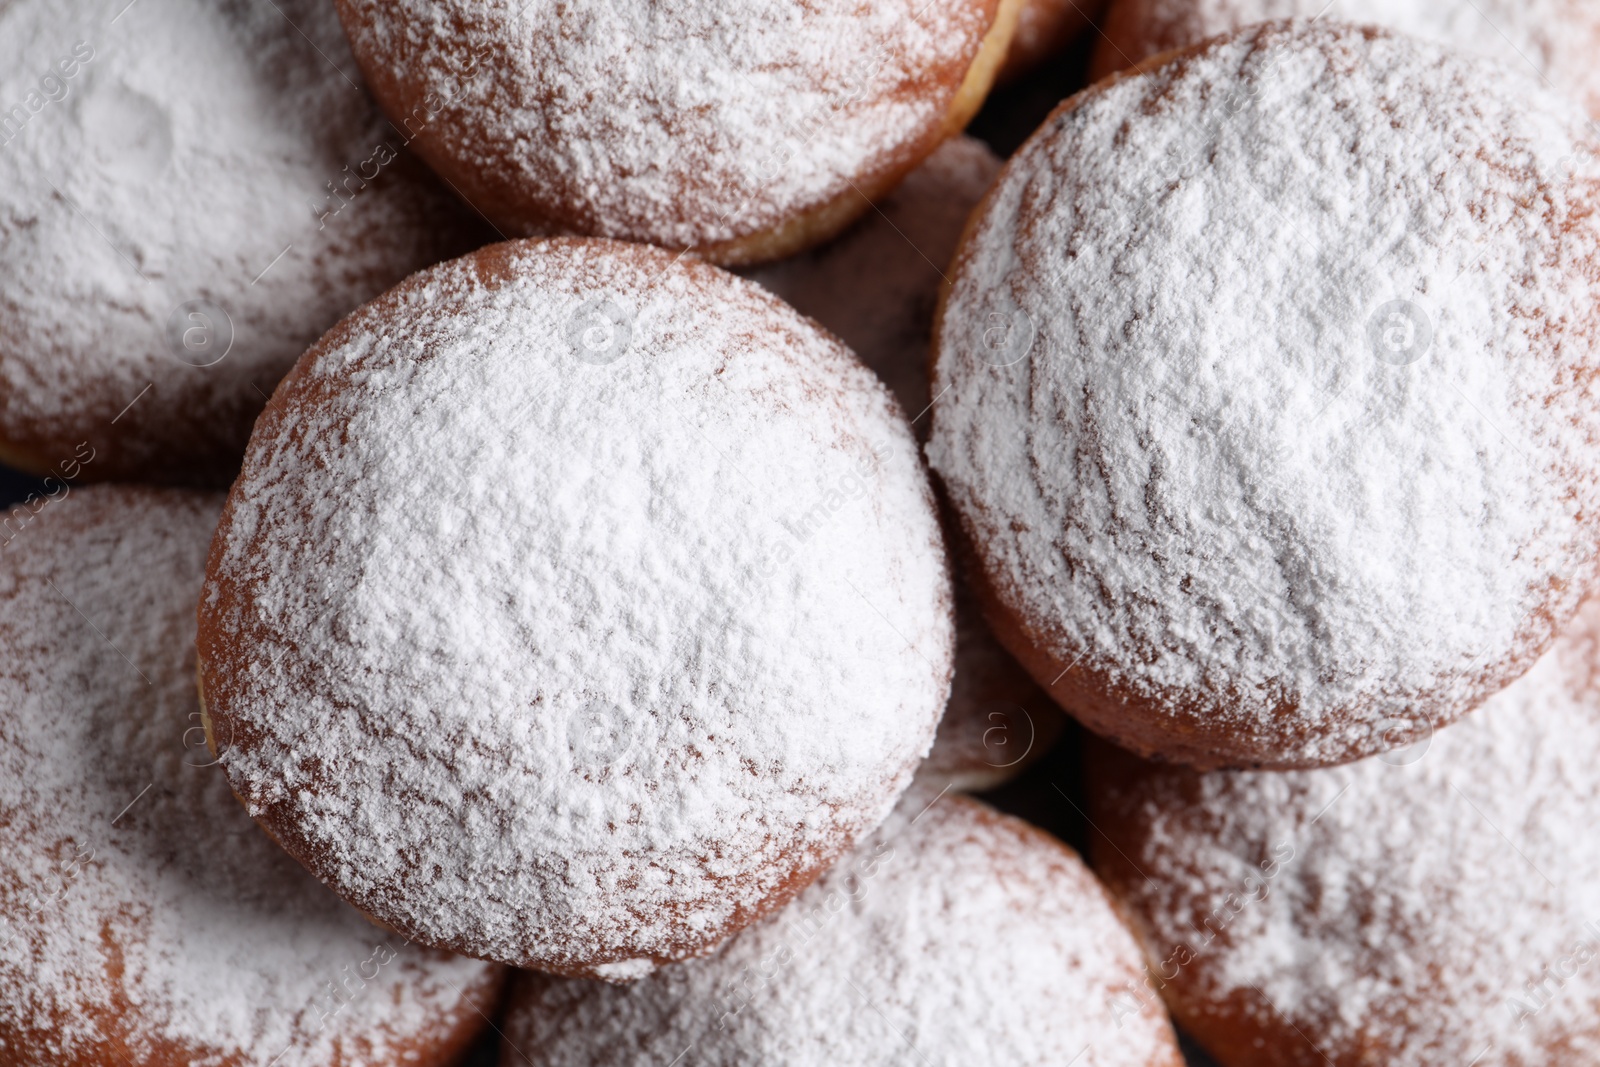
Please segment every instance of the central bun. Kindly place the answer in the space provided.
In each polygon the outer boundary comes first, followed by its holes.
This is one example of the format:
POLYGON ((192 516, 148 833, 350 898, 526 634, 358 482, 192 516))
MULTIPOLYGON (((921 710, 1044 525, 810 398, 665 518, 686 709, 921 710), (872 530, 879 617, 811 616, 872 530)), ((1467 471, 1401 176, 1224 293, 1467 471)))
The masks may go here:
POLYGON ((948 690, 953 640, 949 583, 933 501, 910 431, 889 393, 842 345, 753 283, 655 249, 594 239, 502 243, 418 275, 350 317, 302 357, 258 425, 214 543, 200 619, 201 676, 211 727, 237 794, 291 853, 359 908, 416 940, 486 958, 570 974, 633 978, 660 962, 698 954, 787 899, 886 815, 929 746, 948 690))

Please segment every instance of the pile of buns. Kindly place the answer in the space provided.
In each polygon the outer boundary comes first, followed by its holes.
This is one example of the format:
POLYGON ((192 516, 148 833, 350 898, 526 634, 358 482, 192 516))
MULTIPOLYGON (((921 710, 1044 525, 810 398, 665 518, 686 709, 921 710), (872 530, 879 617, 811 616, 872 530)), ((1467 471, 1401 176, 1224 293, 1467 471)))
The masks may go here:
POLYGON ((1520 1067, 1600 1058, 1600 433, 1600 5, 1552 0, 1458 4, 1220 0, 805 0, 13 0, 0 13, 0 458, 23 482, 0 542, 0 1067, 903 1064, 1520 1067), (966 129, 1064 85, 1074 91, 1004 160, 966 129))

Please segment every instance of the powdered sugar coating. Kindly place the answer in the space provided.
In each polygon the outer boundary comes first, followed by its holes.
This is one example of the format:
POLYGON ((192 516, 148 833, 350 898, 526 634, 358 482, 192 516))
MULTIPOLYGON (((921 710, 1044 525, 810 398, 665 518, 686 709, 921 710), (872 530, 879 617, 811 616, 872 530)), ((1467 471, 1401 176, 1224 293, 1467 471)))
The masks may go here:
POLYGON ((298 355, 340 316, 420 267, 460 251, 461 215, 404 148, 363 89, 334 15, 323 0, 138 0, 17 0, 0 11, 0 108, 0 225, 0 438, 35 468, 57 463, 87 437, 98 452, 86 475, 227 483, 264 398, 298 355))
POLYGON ((1547 87, 1570 95, 1594 114, 1600 114, 1600 68, 1592 59, 1600 48, 1600 11, 1588 0, 1336 0, 1330 5, 1324 0, 1116 0, 1104 23, 1105 34, 1093 62, 1098 73, 1108 73, 1167 50, 1184 47, 1252 23, 1299 17, 1375 25, 1493 57, 1536 74, 1547 87))
POLYGON ((736 6, 696 2, 468 0, 338 0, 340 14, 374 89, 399 125, 420 110, 429 122, 419 143, 427 158, 510 233, 577 232, 651 242, 670 247, 710 246, 770 230, 864 187, 875 196, 885 177, 900 175, 947 136, 946 115, 994 17, 995 0, 887 0, 869 5, 846 0, 744 0, 736 6))
POLYGON ((0 643, 7 666, 0 683, 0 934, 0 1061, 23 1066, 117 1063, 305 1067, 442 1063, 458 1050, 480 1023, 472 1002, 492 1001, 500 976, 493 966, 415 948, 376 927, 313 880, 249 821, 205 748, 194 687, 194 610, 221 496, 95 487, 51 502, 0 551, 0 643))
POLYGON ((1060 109, 1006 168, 960 256, 939 333, 930 462, 948 487, 1025 663, 1095 729, 1141 751, 1202 764, 1316 765, 1354 759, 1453 719, 1527 669, 1592 584, 1600 457, 1592 426, 1597 263, 1591 223, 1597 172, 1580 111, 1501 66, 1407 38, 1335 24, 1274 23, 1211 42, 1149 73, 1095 86, 1060 109))
POLYGON ((365 911, 419 939, 488 958, 561 971, 633 978, 656 962, 700 953, 788 897, 887 813, 929 745, 950 683, 951 629, 948 578, 930 493, 911 435, 886 389, 834 339, 749 282, 658 250, 606 241, 564 239, 499 245, 417 276, 343 323, 300 361, 260 423, 217 537, 201 612, 202 683, 211 715, 235 729, 226 765, 237 793, 293 854, 365 911))
POLYGON ((1095 818, 1112 837, 1095 862, 1141 919, 1150 958, 1162 962, 1177 1018, 1230 1066, 1382 1063, 1405 1067, 1453 1063, 1500 1067, 1593 1062, 1600 1054, 1600 854, 1592 831, 1600 803, 1600 605, 1591 602, 1539 664, 1470 717, 1416 746, 1340 768, 1286 773, 1196 773, 1145 766, 1130 783, 1114 782, 1095 798, 1095 818), (1179 966, 1178 946, 1187 946, 1194 958, 1179 966))
POLYGON ((1033 1065, 1073 1063, 1079 1067, 1175 1067, 1181 1062, 1169 1024, 1158 1005, 1115 1019, 1108 991, 1139 975, 1140 952, 1098 883, 1071 851, 1028 825, 966 798, 912 791, 888 824, 776 916, 740 934, 713 957, 669 968, 629 987, 530 976, 512 997, 502 1063, 509 1067, 528 1049, 549 1067, 682 1062, 730 1067, 755 1063, 824 1064, 1033 1065))

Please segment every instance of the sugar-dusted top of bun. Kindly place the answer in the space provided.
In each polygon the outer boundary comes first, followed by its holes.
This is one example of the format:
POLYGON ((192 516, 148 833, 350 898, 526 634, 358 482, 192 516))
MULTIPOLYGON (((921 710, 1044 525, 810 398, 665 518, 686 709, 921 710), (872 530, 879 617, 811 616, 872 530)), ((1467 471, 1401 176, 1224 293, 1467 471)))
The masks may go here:
POLYGON ((632 976, 658 962, 701 952, 790 895, 886 815, 931 741, 950 681, 950 588, 931 492, 903 417, 888 392, 840 343, 751 282, 661 250, 594 239, 508 242, 421 274, 346 320, 301 359, 259 424, 215 541, 201 617, 202 679, 210 713, 236 731, 225 763, 236 790, 290 851, 367 912, 421 940, 489 958, 569 972, 632 976))
POLYGON ((1600 12, 1587 0, 1464 0, 1454 3, 1435 0, 1269 0, 1117 0, 1102 22, 1105 35, 1093 60, 1097 72, 1108 73, 1160 53, 1259 22, 1290 18, 1315 18, 1379 26, 1494 57, 1538 76, 1549 87, 1572 96, 1592 113, 1600 113, 1600 67, 1592 61, 1600 42, 1600 12))
POLYGON ((97 452, 85 476, 226 486, 267 394, 308 345, 346 313, 415 270, 467 248, 466 210, 429 176, 367 94, 333 12, 325 0, 172 0, 111 6, 96 0, 17 0, 0 13, 0 248, 0 436, 9 462, 42 473, 87 440, 97 452))
POLYGON ((962 248, 938 335, 930 461, 950 491, 998 599, 1040 649, 1115 701, 1138 706, 1196 762, 1299 765, 1347 761, 1460 715, 1529 667, 1593 583, 1600 474, 1592 363, 1600 282, 1594 214, 1600 169, 1582 111, 1509 67, 1371 28, 1289 22, 1254 26, 1180 54, 1150 72, 1099 84, 1064 104, 1007 166, 962 248))

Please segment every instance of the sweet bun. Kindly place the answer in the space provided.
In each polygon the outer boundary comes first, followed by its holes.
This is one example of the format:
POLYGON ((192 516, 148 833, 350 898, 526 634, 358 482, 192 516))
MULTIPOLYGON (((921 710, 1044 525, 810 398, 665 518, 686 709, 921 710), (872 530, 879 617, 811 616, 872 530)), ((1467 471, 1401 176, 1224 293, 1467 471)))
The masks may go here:
POLYGON ((848 0, 745 0, 737 5, 671 0, 470 3, 465 0, 336 0, 357 59, 395 125, 416 134, 418 149, 439 173, 513 237, 565 232, 650 242, 729 265, 771 261, 823 242, 858 217, 976 112, 1006 51, 1021 0, 893 0, 865 5, 848 0))
POLYGON ((194 614, 208 542, 223 499, 187 491, 99 486, 71 491, 35 514, 16 508, 3 517, 8 539, 0 559, 0 645, 6 666, 0 685, 0 964, 0 1065, 7 1067, 180 1067, 214 1063, 238 1067, 444 1067, 455 1062, 498 995, 502 968, 411 946, 402 937, 377 929, 305 873, 240 812, 204 743, 194 685, 194 614))
POLYGON ((301 358, 258 424, 217 533, 199 618, 200 676, 212 730, 233 739, 223 758, 236 793, 291 854, 363 911, 417 941, 521 966, 622 980, 702 952, 788 899, 887 815, 930 743, 949 689, 952 635, 949 581, 932 495, 911 434, 887 390, 838 342, 754 283, 658 249, 594 238, 501 243, 418 275, 346 319, 301 358))
POLYGON ((1594 368, 1600 273, 1596 148, 1581 110, 1506 67, 1416 39, 1344 24, 1292 22, 1257 25, 1175 55, 1153 70, 1096 85, 1063 104, 1009 163, 969 226, 935 332, 934 410, 928 457, 960 516, 985 608, 1002 642, 1089 728, 1141 754, 1195 765, 1287 768, 1341 763, 1397 746, 1459 717, 1528 669, 1594 585, 1600 470, 1594 368))
POLYGON ((1104 834, 1095 840, 1094 863, 1132 912, 1152 966, 1149 981, 1117 994, 1129 1006, 1165 998, 1177 1021, 1225 1067, 1351 1067, 1372 1064, 1508 1067, 1593 1062, 1600 1053, 1600 852, 1593 833, 1600 802, 1600 609, 1592 601, 1538 665, 1462 722, 1407 747, 1343 767, 1285 773, 1197 772, 1142 763, 1107 747, 1091 764, 1092 818, 1104 834))
POLYGON ((1097 79, 1170 50, 1187 47, 1207 38, 1259 22, 1290 18, 1322 18, 1383 27, 1495 58, 1533 73, 1547 84, 1585 105, 1591 114, 1600 115, 1600 67, 1593 58, 1600 50, 1600 7, 1582 0, 1472 0, 1466 3, 1441 3, 1436 0, 1343 0, 1330 6, 1323 0, 1114 0, 1102 24, 1104 32, 1093 57, 1090 76, 1097 79))
POLYGON ((422 266, 468 249, 478 236, 464 208, 414 159, 362 89, 336 19, 322 0, 287 0, 264 4, 175 0, 127 4, 118 12, 95 0, 17 0, 0 8, 0 101, 17 105, 0 115, 0 459, 24 471, 67 479, 134 479, 225 486, 235 470, 254 419, 292 361, 339 317, 422 266))
POLYGON ((629 986, 527 975, 512 993, 501 1063, 563 1067, 672 1062, 675 1057, 705 1065, 787 1064, 793 1066, 903 1063, 1099 1067, 1179 1067, 1182 1062, 1169 1023, 1157 1002, 1118 1015, 1110 993, 1139 979, 1140 951, 1102 889, 1073 852, 1035 828, 965 797, 909 793, 893 820, 778 914, 741 934, 712 957, 667 969, 629 986))

